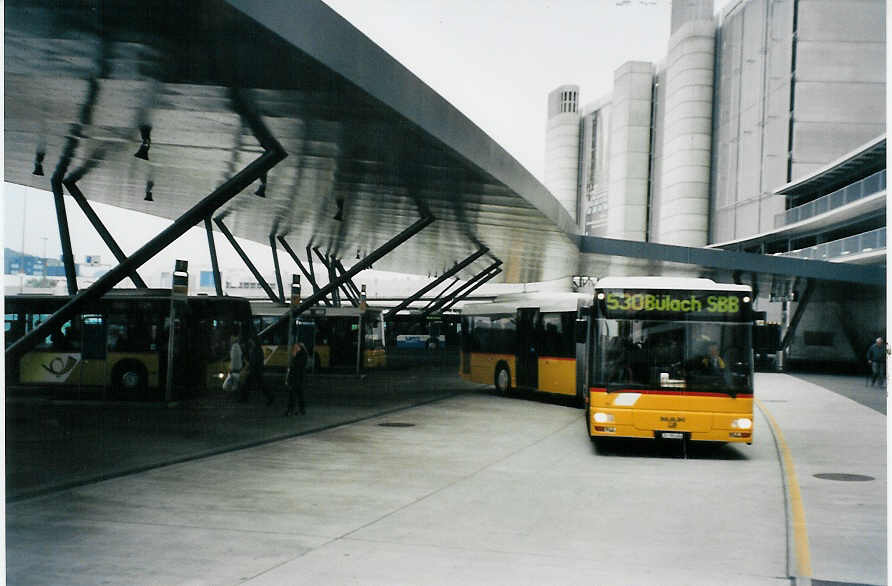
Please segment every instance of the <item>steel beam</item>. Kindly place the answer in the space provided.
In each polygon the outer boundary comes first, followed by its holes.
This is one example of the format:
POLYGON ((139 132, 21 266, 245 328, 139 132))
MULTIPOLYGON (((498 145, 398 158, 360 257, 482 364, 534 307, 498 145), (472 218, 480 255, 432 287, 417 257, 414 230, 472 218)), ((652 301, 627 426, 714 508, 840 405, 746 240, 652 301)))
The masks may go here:
POLYGON ((285 302, 283 281, 281 276, 276 244, 275 236, 272 232, 269 236, 270 248, 271 248, 277 282, 279 297, 283 303, 285 302))
MULTIPOLYGON (((347 287, 351 290, 353 297, 359 301, 362 295, 361 292, 351 278, 346 283, 347 287)), ((334 267, 338 272, 342 273, 346 273, 346 270, 340 259, 332 257, 334 267)))
POLYGON ((472 263, 484 254, 488 252, 489 248, 483 247, 476 252, 472 254, 462 261, 451 268, 438 278, 409 297, 384 315, 385 320, 390 319, 394 316, 401 310, 406 308, 413 302, 420 298, 425 294, 472 263))
POLYGON ((423 229, 434 221, 434 216, 426 215, 418 220, 360 261, 352 266, 343 277, 334 282, 329 283, 311 296, 292 308, 275 322, 259 333, 263 335, 275 328, 282 322, 300 314, 321 299, 331 291, 335 289, 344 281, 351 278, 377 261, 423 229))
MULTIPOLYGON (((89 204, 86 198, 76 184, 76 179, 66 179, 62 182, 102 239, 119 263, 124 262, 127 258, 114 239, 93 209, 89 204)), ((129 275, 135 286, 143 289, 148 288, 144 280, 135 271, 129 275)))
POLYGON ((422 315, 428 315, 433 312, 439 310, 448 304, 450 306, 455 303, 450 303, 456 299, 462 297, 464 292, 472 288, 476 289, 475 284, 482 279, 489 280, 490 277, 486 278, 489 274, 498 269, 502 262, 501 260, 497 260, 453 292, 444 298, 438 301, 428 308, 422 311, 422 315))
POLYGON ((452 306, 468 297, 471 293, 496 276, 502 272, 503 272, 501 268, 497 268, 481 279, 472 287, 459 296, 455 298, 440 309, 441 312, 450 309, 452 306))
MULTIPOLYGON (((134 253, 129 258, 106 273, 90 286, 76 295, 45 321, 7 348, 5 354, 7 365, 30 349, 70 318, 86 303, 99 298, 163 249, 235 196, 286 157, 286 152, 263 124, 260 116, 248 109, 237 92, 233 92, 234 107, 248 123, 264 150, 263 154, 188 210, 164 230, 134 253)), ((61 198, 61 184, 59 194, 61 198)))
POLYGON ((810 300, 811 295, 816 287, 815 280, 811 278, 807 280, 805 290, 802 296, 798 301, 797 307, 795 312, 781 342, 781 350, 785 352, 791 343, 799 323, 802 318, 810 300))
MULTIPOLYGON (((329 273, 329 281, 332 282, 340 280, 334 266, 334 256, 328 258, 320 252, 318 247, 314 247, 313 250, 324 266, 325 266, 329 273)), ((348 300, 350 301, 352 306, 357 307, 359 306, 359 302, 352 297, 344 282, 343 281, 339 286, 332 291, 332 298, 336 306, 340 307, 340 297, 338 293, 339 289, 343 291, 348 300)))
POLYGON ((431 299, 428 302, 421 310, 427 309, 442 299, 460 280, 457 277, 453 279, 453 282, 448 285, 439 293, 431 299))
POLYGON ((311 282, 314 286, 314 293, 318 292, 319 288, 315 279, 315 275, 312 258, 311 249, 310 245, 307 245, 306 248, 307 261, 310 274, 311 282))
POLYGON ((210 216, 204 217, 204 223, 209 245, 209 255, 211 259, 213 276, 214 276, 215 290, 217 296, 223 296, 222 281, 217 257, 210 216))
MULTIPOLYGON (((51 178, 51 186, 54 197, 55 207, 62 251, 63 261, 66 275, 67 287, 69 295, 73 295, 77 294, 78 290, 76 279, 76 272, 71 245, 69 229, 64 202, 62 183, 62 176, 65 168, 56 171, 51 178)), ((25 231, 25 225, 21 227, 25 231)), ((24 263, 22 269, 24 272, 24 263)))
MULTIPOLYGON (((314 293, 319 291, 319 287, 315 280, 312 270, 308 271, 304 266, 296 254, 284 238, 283 236, 278 236, 277 239, 282 245, 295 262, 302 273, 309 281, 314 291, 314 293)), ((331 305, 327 298, 321 299, 327 306, 331 305)), ((310 262, 311 268, 312 266, 312 262, 310 262)))
POLYGON ((260 285, 266 293, 271 301, 278 303, 283 303, 282 299, 276 297, 273 291, 235 239, 223 221, 223 217, 219 216, 214 218, 214 222, 240 257, 260 285))

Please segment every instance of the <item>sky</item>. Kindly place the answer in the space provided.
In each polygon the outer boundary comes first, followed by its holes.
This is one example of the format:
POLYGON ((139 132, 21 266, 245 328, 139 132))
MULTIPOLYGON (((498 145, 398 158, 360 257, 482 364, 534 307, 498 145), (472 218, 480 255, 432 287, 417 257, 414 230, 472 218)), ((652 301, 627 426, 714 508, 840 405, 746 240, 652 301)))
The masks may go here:
MULTIPOLYGON (((375 0, 326 0, 327 4, 455 106, 511 154, 539 180, 543 180, 547 94, 561 84, 578 84, 582 106, 611 92, 614 71, 628 60, 660 61, 666 54, 669 35, 671 0, 375 0)), ((4 217, 2 239, 5 246, 31 254, 58 258, 61 253, 52 194, 4 183, 4 217)), ((95 203, 95 209, 127 254, 134 251, 168 225, 168 221, 95 203)), ((204 229, 197 227, 147 264, 145 274, 169 270, 175 258, 186 258, 192 266, 210 266, 204 229)), ((65 197, 75 259, 92 254, 113 258, 72 199, 65 197)), ((244 266, 222 237, 216 240, 221 268, 244 266)), ((262 261, 258 264, 264 272, 273 270, 267 245, 247 243, 248 253, 262 261)), ((718 8, 732 0, 716 0, 718 8)))

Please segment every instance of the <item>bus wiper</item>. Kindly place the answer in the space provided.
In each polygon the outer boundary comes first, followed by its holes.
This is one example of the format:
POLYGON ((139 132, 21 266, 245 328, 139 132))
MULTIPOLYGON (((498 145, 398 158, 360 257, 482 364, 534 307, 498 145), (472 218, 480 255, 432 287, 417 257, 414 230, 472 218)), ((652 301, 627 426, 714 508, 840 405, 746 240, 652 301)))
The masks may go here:
POLYGON ((643 388, 647 386, 640 383, 630 382, 620 383, 614 382, 616 383, 608 383, 606 389, 608 394, 612 392, 628 391, 632 391, 643 388))

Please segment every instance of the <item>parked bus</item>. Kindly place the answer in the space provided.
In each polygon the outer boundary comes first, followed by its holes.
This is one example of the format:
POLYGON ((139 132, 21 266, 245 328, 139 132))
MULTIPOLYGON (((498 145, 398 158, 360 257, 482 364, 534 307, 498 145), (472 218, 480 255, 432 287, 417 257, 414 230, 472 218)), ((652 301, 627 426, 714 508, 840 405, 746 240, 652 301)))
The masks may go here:
POLYGON ((559 293, 500 298, 491 303, 469 304, 463 308, 461 375, 469 381, 494 384, 497 391, 504 394, 517 387, 577 397, 584 406, 588 433, 593 439, 613 437, 672 438, 696 441, 752 442, 753 414, 752 292, 748 286, 717 284, 711 280, 658 277, 604 278, 597 283, 594 295, 559 293))
POLYGON ((438 350, 448 347, 456 347, 459 342, 461 315, 454 313, 425 315, 420 313, 407 312, 403 314, 398 314, 389 319, 386 324, 386 346, 390 348, 438 350))
MULTIPOLYGON (((230 339, 233 334, 253 335, 249 305, 247 300, 235 297, 185 296, 173 298, 169 289, 122 289, 111 291, 101 298, 89 303, 76 315, 22 356, 6 374, 6 386, 49 389, 56 393, 84 398, 104 398, 149 400, 183 396, 203 390, 221 388, 229 365, 230 339), (173 359, 171 394, 166 393, 169 354, 173 359), (171 317, 174 327, 171 334, 171 317)), ((71 299, 67 296, 37 295, 5 296, 5 339, 7 346, 35 328, 71 299)))
POLYGON ((585 359, 584 347, 585 319, 592 300, 588 294, 560 292, 529 294, 499 297, 494 302, 467 304, 462 310, 461 345, 461 376, 467 380, 480 383, 493 383, 498 392, 506 394, 516 387, 563 395, 576 396, 581 402, 583 395, 579 367, 585 359))
MULTIPOLYGON (((370 308, 364 310, 354 307, 316 307, 308 309, 294 322, 300 332, 312 325, 312 345, 303 340, 313 356, 312 369, 345 368, 356 369, 358 360, 361 368, 379 368, 387 365, 384 343, 384 327, 381 310, 370 308)), ((263 336, 261 340, 264 349, 265 366, 287 368, 287 322, 263 336)), ((288 310, 288 306, 264 301, 255 301, 251 304, 255 326, 260 331, 277 321, 288 310)))

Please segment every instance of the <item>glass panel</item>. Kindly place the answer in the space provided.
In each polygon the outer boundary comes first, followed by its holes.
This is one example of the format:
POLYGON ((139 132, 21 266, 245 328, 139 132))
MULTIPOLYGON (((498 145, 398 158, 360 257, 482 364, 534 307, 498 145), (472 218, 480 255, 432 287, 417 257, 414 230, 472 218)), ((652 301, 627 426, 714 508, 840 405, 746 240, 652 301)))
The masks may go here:
POLYGON ((597 323, 598 331, 598 343, 594 345, 593 371, 596 385, 603 385, 609 389, 682 389, 686 392, 752 393, 752 354, 748 350, 751 343, 751 326, 747 324, 730 324, 599 319, 597 323))

